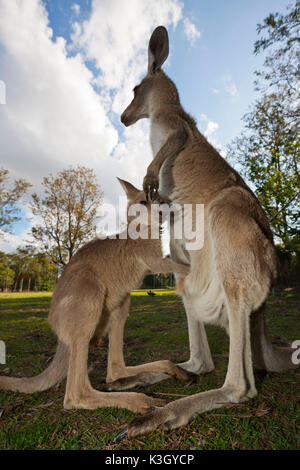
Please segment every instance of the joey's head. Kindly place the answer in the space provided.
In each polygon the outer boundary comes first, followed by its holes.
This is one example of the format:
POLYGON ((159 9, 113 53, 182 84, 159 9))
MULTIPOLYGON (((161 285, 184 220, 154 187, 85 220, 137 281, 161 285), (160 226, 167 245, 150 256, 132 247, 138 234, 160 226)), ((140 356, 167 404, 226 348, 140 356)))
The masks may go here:
POLYGON ((152 209, 155 204, 157 209, 159 208, 158 201, 156 202, 147 201, 144 191, 136 188, 130 183, 119 178, 118 179, 124 190, 126 194, 128 202, 127 205, 127 218, 128 224, 137 219, 142 226, 149 227, 153 223, 159 224, 161 220, 160 215, 158 210, 156 219, 154 219, 155 210, 154 212, 152 209))
POLYGON ((149 41, 148 52, 148 68, 146 76, 142 80, 133 90, 134 96, 132 101, 121 115, 121 122, 127 127, 133 124, 143 118, 148 118, 160 107, 165 103, 179 102, 178 94, 174 84, 161 69, 162 66, 169 54, 169 41, 167 29, 162 26, 158 26, 153 32, 149 41))

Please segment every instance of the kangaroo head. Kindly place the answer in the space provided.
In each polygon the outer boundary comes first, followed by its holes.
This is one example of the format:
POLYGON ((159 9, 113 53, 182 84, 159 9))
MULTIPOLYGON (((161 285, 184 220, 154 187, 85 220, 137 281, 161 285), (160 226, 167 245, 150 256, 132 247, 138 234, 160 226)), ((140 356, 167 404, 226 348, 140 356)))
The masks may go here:
POLYGON ((138 85, 133 89, 134 97, 132 101, 121 115, 121 121, 126 127, 131 125, 143 118, 149 118, 160 107, 165 103, 179 102, 178 94, 175 86, 171 80, 165 75, 161 68, 169 54, 169 41, 167 29, 162 26, 158 26, 153 32, 150 39, 148 49, 148 70, 146 75, 138 85))
MULTIPOLYGON (((147 201, 146 196, 143 190, 138 189, 128 182, 118 178, 118 179, 124 190, 126 194, 128 202, 127 205, 127 217, 128 223, 132 222, 138 215, 140 218, 140 222, 142 225, 149 226, 151 225, 151 218, 153 215, 151 208, 153 204, 157 204, 155 202, 147 201)), ((157 219, 160 221, 160 218, 157 219)))

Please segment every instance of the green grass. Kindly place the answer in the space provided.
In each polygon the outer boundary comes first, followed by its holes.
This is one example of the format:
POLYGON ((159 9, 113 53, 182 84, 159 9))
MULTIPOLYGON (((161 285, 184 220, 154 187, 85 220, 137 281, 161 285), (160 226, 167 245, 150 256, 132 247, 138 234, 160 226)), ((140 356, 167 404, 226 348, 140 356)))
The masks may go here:
MULTIPOLYGON (((255 371, 258 397, 244 404, 208 412, 195 418, 186 426, 170 432, 158 431, 134 440, 126 440, 114 445, 111 440, 125 424, 135 416, 131 411, 113 408, 93 410, 63 410, 64 383, 47 391, 30 395, 0 391, 0 449, 294 449, 299 448, 299 426, 297 422, 299 379, 299 371, 290 371, 280 374, 255 371)), ((132 294, 131 313, 125 329, 125 358, 128 366, 165 358, 178 363, 188 359, 189 353, 186 320, 181 300, 171 290, 156 290, 158 295, 151 298, 142 289, 132 294)), ((0 365, 0 374, 18 376, 38 374, 46 367, 55 350, 56 340, 49 327, 47 319, 51 297, 50 293, 0 294, 0 339, 6 341, 7 353, 7 365, 0 365)), ((146 389, 147 394, 159 398, 176 399, 176 395, 189 395, 222 385, 226 372, 229 342, 224 330, 209 326, 207 332, 216 367, 214 372, 198 378, 194 384, 187 386, 171 379, 146 389)), ((268 299, 267 319, 268 329, 273 340, 280 337, 289 342, 300 338, 299 315, 300 296, 292 289, 279 291, 268 299)), ((102 347, 90 352, 90 362, 93 366, 90 376, 92 384, 99 389, 103 389, 106 372, 107 350, 107 340, 102 347)))

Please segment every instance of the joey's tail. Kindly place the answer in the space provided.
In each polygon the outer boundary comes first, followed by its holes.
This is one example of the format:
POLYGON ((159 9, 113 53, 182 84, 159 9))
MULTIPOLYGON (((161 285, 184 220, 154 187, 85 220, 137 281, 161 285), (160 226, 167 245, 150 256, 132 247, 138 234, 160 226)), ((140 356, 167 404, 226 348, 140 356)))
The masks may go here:
POLYGON ((290 347, 280 347, 273 344, 268 336, 266 329, 265 316, 265 303, 256 312, 251 313, 251 341, 253 360, 256 365, 260 368, 272 372, 279 372, 291 369, 299 368, 299 365, 293 363, 292 360, 294 349, 290 347))
POLYGON ((59 340, 55 355, 48 368, 46 369, 40 374, 36 376, 27 378, 20 378, 0 376, 0 390, 18 391, 25 393, 32 393, 36 391, 41 391, 46 390, 55 385, 65 378, 67 374, 69 359, 69 348, 59 340))

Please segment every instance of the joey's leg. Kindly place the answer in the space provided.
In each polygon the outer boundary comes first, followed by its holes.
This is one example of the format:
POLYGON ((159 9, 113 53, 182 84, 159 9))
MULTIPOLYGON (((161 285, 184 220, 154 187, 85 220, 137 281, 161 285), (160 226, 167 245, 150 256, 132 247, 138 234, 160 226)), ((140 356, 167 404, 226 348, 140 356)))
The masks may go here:
POLYGON ((89 338, 81 337, 79 340, 73 341, 70 347, 70 357, 64 405, 64 409, 94 409, 104 407, 115 407, 126 408, 135 412, 144 412, 152 406, 160 403, 157 400, 140 393, 113 393, 101 392, 93 389, 88 378, 87 365, 89 338))
POLYGON ((190 299, 184 295, 183 300, 187 316, 190 350, 190 359, 186 362, 178 364, 178 366, 186 370, 195 374, 198 374, 210 372, 215 369, 209 346, 204 325, 197 317, 197 312, 190 299))
POLYGON ((130 302, 130 296, 128 296, 121 307, 120 314, 116 316, 111 328, 109 335, 109 343, 108 364, 106 381, 109 385, 108 390, 123 390, 132 388, 136 386, 145 386, 153 384, 169 378, 171 376, 183 381, 187 382, 191 380, 191 375, 168 360, 157 361, 136 366, 126 366, 123 355, 123 338, 125 322, 129 312, 130 302))
POLYGON ((121 306, 119 314, 114 315, 114 320, 111 326, 109 333, 109 343, 108 360, 106 382, 108 383, 114 381, 120 377, 126 376, 126 367, 124 359, 123 351, 124 329, 127 317, 128 317, 130 306, 130 295, 128 295, 121 306))

